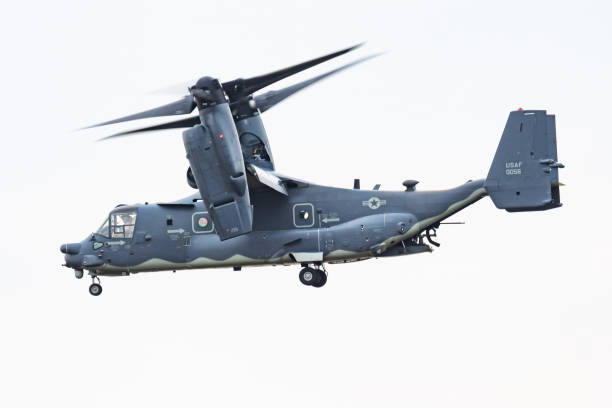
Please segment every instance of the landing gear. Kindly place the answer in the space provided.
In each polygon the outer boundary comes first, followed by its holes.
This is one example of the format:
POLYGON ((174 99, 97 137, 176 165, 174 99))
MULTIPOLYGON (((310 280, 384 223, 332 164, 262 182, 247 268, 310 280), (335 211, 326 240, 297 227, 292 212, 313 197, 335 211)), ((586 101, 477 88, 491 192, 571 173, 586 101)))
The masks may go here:
POLYGON ((324 270, 318 269, 317 270, 317 276, 315 280, 312 284, 312 286, 317 288, 321 287, 325 285, 327 281, 327 274, 324 270))
POLYGON ((89 287, 89 293, 94 296, 99 296, 102 292, 102 287, 100 284, 100 280, 96 276, 92 276, 92 283, 89 287), (96 284, 95 280, 99 281, 96 284))
POLYGON ((313 280, 314 282, 316 272, 314 269, 306 267, 301 270, 299 274, 299 278, 301 283, 308 286, 312 285, 313 280))
POLYGON ((299 276, 300 282, 306 286, 321 287, 325 285, 327 281, 327 274, 324 269, 318 268, 305 267, 300 271, 299 276))
POLYGON ((100 284, 96 283, 92 283, 89 287, 89 293, 94 296, 99 296, 102 292, 102 288, 100 284))

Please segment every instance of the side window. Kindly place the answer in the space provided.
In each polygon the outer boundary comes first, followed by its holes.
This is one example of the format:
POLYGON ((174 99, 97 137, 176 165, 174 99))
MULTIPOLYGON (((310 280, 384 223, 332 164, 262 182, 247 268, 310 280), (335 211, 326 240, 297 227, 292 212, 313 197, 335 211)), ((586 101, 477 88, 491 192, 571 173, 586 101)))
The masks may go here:
POLYGON ((212 220, 207 212, 197 212, 192 214, 192 229, 194 233, 210 233, 214 231, 214 225, 212 220))
POLYGON ((293 218, 294 226, 298 228, 304 228, 313 226, 315 222, 314 212, 314 208, 313 204, 309 203, 300 203, 293 206, 293 218))
POLYGON ((137 211, 131 211, 129 212, 121 212, 111 213, 110 218, 110 222, 111 238, 121 238, 130 239, 133 237, 136 220, 137 211))

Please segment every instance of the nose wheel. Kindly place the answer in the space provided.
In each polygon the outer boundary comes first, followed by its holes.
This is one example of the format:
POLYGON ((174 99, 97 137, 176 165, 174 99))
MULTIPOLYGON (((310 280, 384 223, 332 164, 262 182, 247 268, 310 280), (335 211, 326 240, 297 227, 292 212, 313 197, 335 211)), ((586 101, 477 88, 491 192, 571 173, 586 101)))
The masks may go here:
POLYGON ((89 293, 93 296, 99 296, 102 292, 102 285, 101 287, 99 278, 94 276, 93 278, 92 276, 92 283, 89 287, 89 293))
POLYGON ((318 268, 305 267, 300 271, 299 276, 300 282, 306 286, 321 287, 325 285, 327 281, 327 274, 324 269, 318 268))

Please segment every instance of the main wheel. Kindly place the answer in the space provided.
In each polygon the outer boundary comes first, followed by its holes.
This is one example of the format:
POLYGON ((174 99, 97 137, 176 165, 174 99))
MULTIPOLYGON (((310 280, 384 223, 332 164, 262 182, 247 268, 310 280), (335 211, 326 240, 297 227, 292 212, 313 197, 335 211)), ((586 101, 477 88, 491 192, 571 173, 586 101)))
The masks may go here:
POLYGON ((301 283, 308 286, 312 285, 316 278, 316 270, 312 269, 313 268, 306 267, 301 270, 299 274, 299 278, 301 283))
POLYGON ((314 281, 312 284, 313 287, 317 287, 317 288, 321 287, 325 285, 327 281, 327 275, 324 270, 318 269, 317 268, 314 281))
POLYGON ((94 296, 99 296, 102 292, 102 288, 100 284, 96 283, 92 283, 89 287, 89 293, 94 296))

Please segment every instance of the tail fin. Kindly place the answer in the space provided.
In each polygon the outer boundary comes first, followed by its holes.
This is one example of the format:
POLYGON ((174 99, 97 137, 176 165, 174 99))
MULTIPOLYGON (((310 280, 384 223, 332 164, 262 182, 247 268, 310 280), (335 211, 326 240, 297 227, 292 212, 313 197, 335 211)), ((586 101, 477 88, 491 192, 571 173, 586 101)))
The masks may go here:
POLYGON ((495 156, 485 182, 485 187, 496 207, 511 212, 548 210, 562 205, 560 201, 558 169, 565 167, 557 161, 557 155, 555 121, 554 115, 547 115, 545 110, 518 110, 510 113, 495 156))

